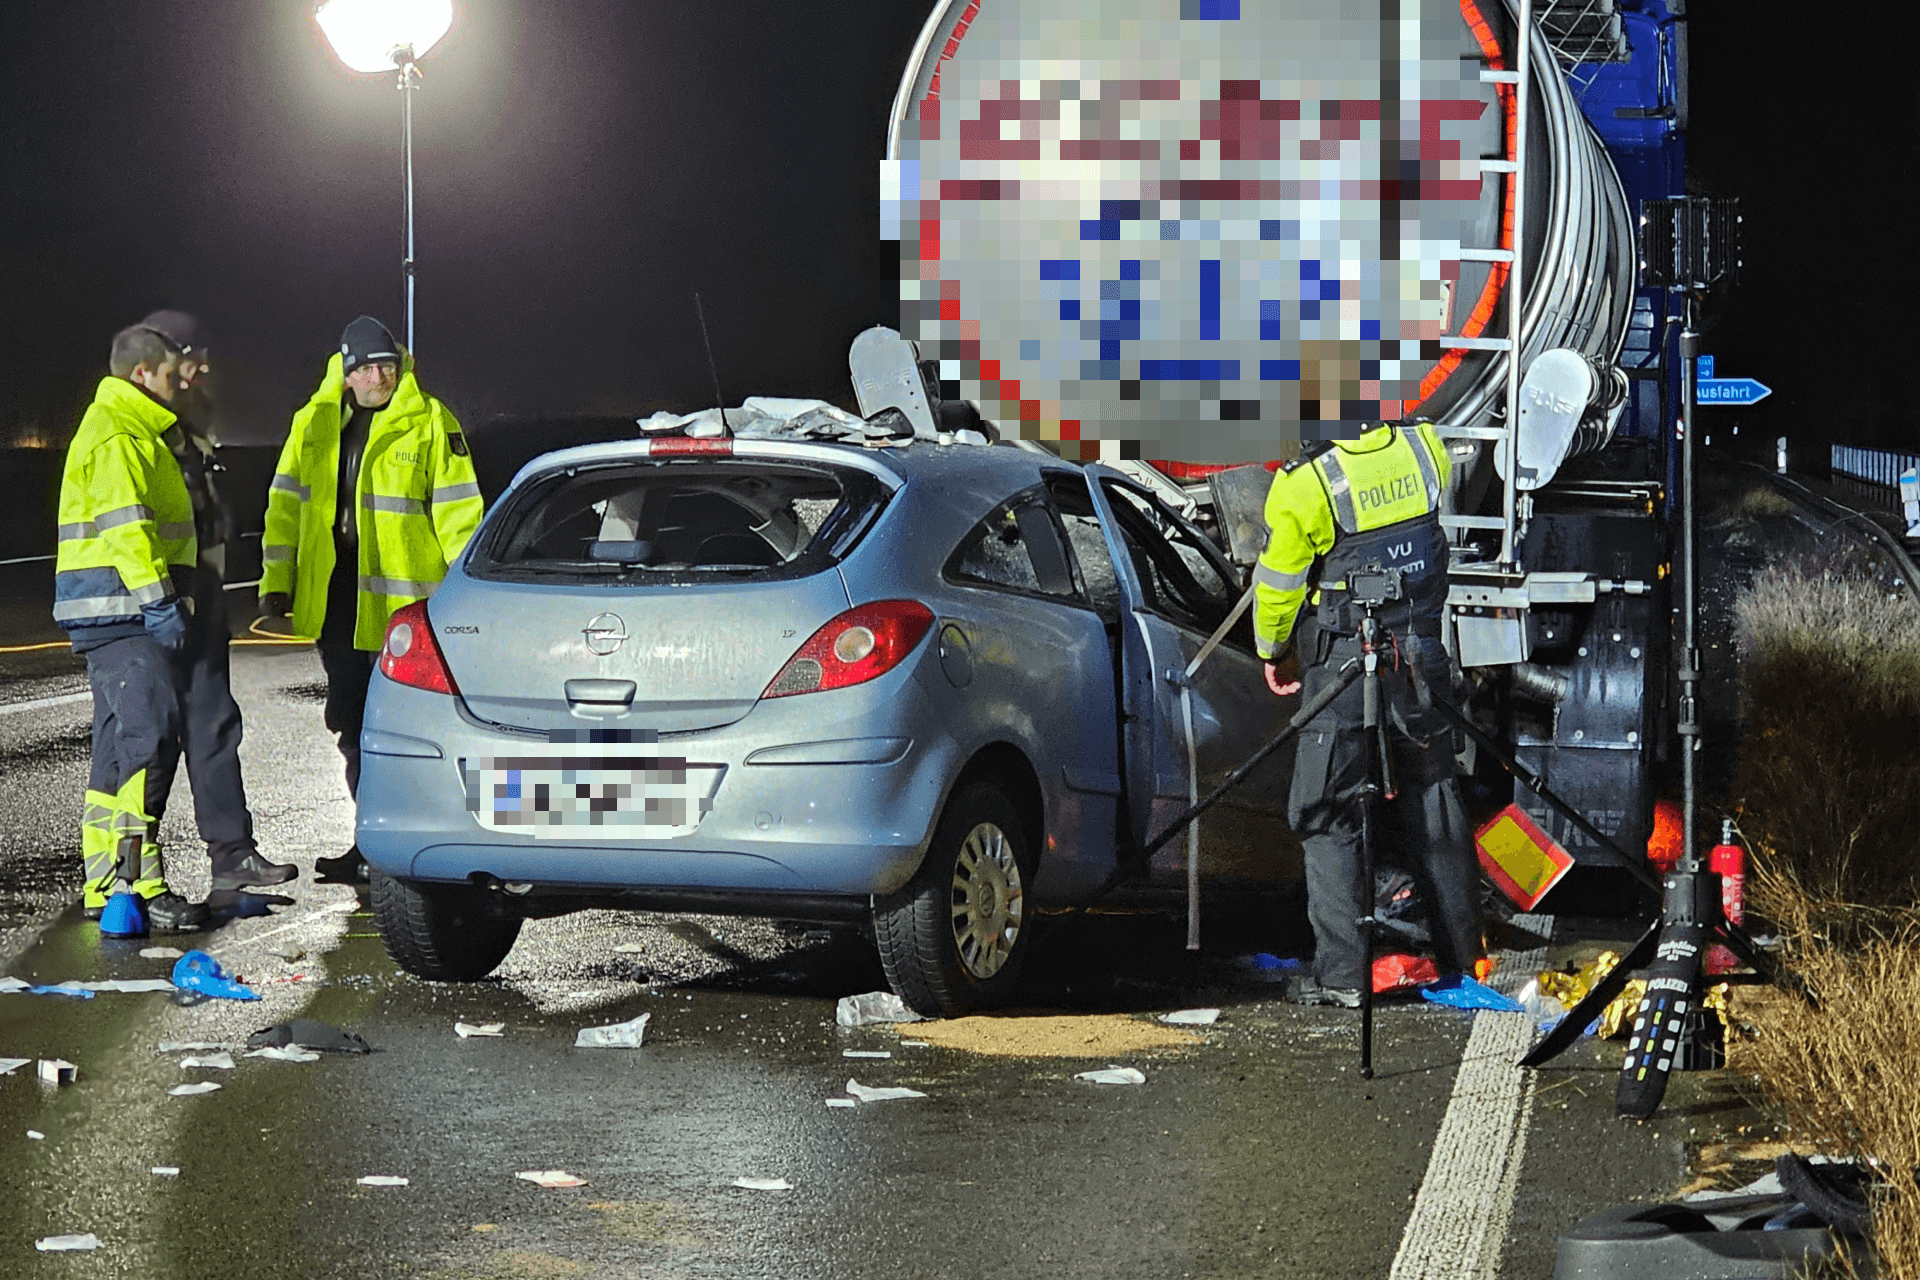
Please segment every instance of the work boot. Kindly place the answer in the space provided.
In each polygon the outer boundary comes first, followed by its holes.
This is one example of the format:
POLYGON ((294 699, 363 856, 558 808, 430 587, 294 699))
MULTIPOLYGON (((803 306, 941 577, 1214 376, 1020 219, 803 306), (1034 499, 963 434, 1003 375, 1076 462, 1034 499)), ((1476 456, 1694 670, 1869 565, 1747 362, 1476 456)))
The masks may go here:
POLYGON ((211 913, 204 903, 191 902, 168 890, 145 901, 150 932, 155 933, 180 933, 204 930, 211 922, 211 913))
POLYGON ((315 881, 321 883, 357 884, 366 882, 369 878, 365 858, 356 845, 343 854, 337 856, 317 858, 315 862, 315 881))
POLYGON ((282 884, 297 878, 298 868, 291 864, 270 862, 256 850, 223 867, 215 867, 211 879, 211 887, 214 891, 229 892, 251 887, 267 887, 282 884))
POLYGON ((1355 988, 1340 988, 1324 986, 1310 976, 1302 974, 1290 987, 1288 997, 1291 1002, 1302 1005, 1359 1009, 1361 1001, 1361 992, 1355 988))

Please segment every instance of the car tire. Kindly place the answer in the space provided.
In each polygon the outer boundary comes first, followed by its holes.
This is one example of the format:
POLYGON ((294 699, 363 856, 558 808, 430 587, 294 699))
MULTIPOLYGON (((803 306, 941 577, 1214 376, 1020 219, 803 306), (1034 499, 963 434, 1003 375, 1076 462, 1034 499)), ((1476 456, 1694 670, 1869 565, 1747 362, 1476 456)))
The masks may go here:
POLYGON ((1025 897, 1035 862, 1031 837, 1015 806, 999 788, 985 781, 964 785, 948 802, 920 870, 901 892, 874 899, 874 937, 889 984, 907 1005, 925 1016, 956 1016, 1005 1002, 1015 988, 1028 946, 1033 920, 1025 897))
POLYGON ((519 915, 502 913, 484 889, 462 884, 418 884, 371 871, 371 899, 376 925, 390 958, 408 973, 431 980, 469 982, 485 977, 504 960, 517 939, 523 921, 519 915))

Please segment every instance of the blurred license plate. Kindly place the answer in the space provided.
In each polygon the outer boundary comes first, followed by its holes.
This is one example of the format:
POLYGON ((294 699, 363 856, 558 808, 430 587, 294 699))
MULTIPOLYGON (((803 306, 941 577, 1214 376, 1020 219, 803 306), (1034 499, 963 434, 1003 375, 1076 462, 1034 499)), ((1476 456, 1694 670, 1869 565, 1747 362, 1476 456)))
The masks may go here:
POLYGON ((689 762, 682 758, 641 753, 644 749, 583 743, 579 753, 463 759, 461 763, 468 808, 484 828, 504 833, 535 836, 655 838, 684 834, 696 828, 710 805, 724 766, 689 762))

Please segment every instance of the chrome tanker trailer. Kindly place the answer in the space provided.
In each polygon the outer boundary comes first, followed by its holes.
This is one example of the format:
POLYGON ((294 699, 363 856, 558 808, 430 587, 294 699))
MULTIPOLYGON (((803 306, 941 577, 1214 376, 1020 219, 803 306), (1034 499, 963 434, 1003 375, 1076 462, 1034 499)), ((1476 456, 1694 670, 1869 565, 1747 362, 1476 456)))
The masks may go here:
MULTIPOLYGON (((974 401, 1001 430, 1080 460, 1146 463, 1216 508, 1222 540, 1248 565, 1261 534, 1245 514, 1268 466, 1368 421, 1432 420, 1454 451, 1448 641, 1475 684, 1475 711, 1548 786, 1627 850, 1644 848, 1670 726, 1667 552, 1679 409, 1678 300, 1639 278, 1642 205, 1683 196, 1686 62, 1681 0, 1018 0, 943 0, 927 19, 895 99, 882 178, 883 232, 901 246, 901 330, 937 368, 944 397, 974 401)), ((1514 797, 1578 861, 1599 861, 1583 836, 1522 786, 1514 797)))

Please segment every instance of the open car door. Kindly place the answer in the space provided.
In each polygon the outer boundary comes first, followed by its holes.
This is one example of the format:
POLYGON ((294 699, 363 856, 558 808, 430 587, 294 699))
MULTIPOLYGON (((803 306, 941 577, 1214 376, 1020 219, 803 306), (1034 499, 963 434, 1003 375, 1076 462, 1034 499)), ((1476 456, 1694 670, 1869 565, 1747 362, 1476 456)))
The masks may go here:
MULTIPOLYGON (((1240 600, 1238 573, 1212 543, 1144 488, 1117 471, 1094 463, 1084 470, 1114 569, 1123 608, 1119 649, 1126 817, 1137 848, 1161 830, 1197 793, 1204 794, 1258 750, 1285 722, 1295 703, 1274 698, 1264 687, 1259 660, 1252 653, 1250 612, 1244 614, 1188 681, 1187 668, 1240 600), (1191 684, 1191 751, 1181 691, 1191 684)), ((1233 874, 1258 879, 1292 872, 1291 868, 1256 869, 1246 862, 1294 846, 1283 824, 1289 769, 1285 760, 1275 760, 1229 795, 1208 823, 1224 840, 1208 839, 1210 864, 1234 863, 1233 874)), ((1156 880, 1175 872, 1183 856, 1177 840, 1154 858, 1156 880)))

